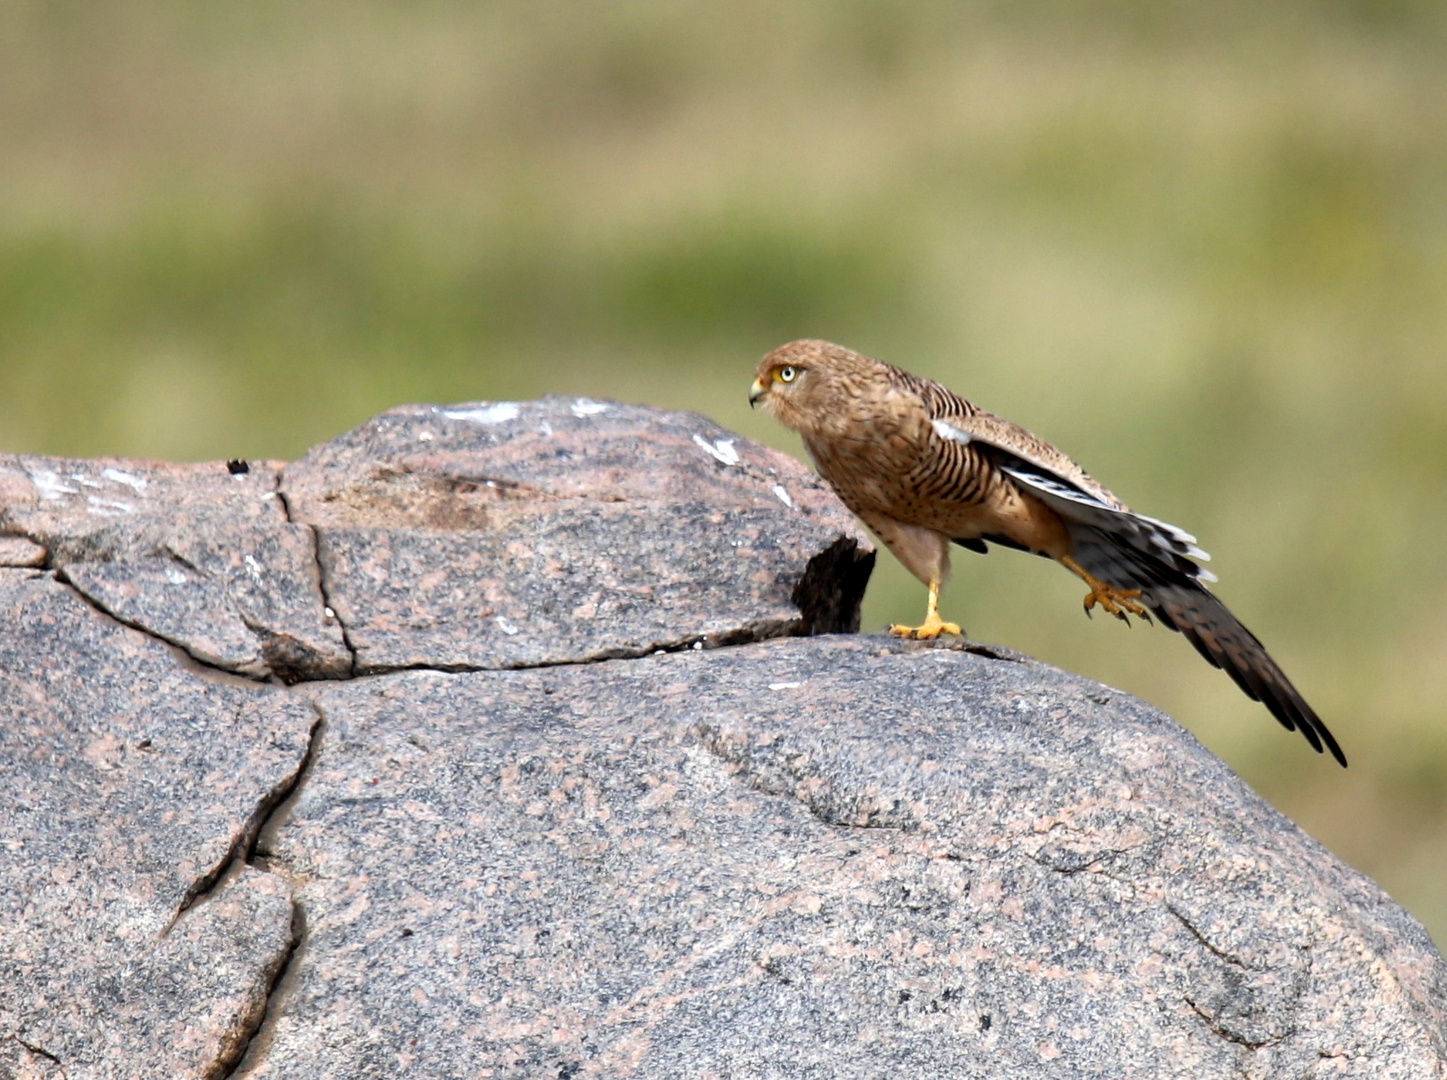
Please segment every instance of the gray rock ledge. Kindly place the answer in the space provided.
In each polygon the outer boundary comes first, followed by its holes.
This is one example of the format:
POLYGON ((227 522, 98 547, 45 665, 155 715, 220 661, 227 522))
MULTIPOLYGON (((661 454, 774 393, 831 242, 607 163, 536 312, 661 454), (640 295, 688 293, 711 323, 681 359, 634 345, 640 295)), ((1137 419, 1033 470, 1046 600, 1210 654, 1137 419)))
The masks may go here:
POLYGON ((1284 820, 1170 718, 1118 692, 1002 650, 964 643, 935 645, 853 634, 873 549, 831 495, 795 462, 690 415, 556 397, 538 402, 398 408, 289 465, 222 466, 0 457, 0 738, 6 763, 0 824, 0 1077, 847 1077, 1447 1077, 1447 967, 1421 927, 1382 892, 1284 820))

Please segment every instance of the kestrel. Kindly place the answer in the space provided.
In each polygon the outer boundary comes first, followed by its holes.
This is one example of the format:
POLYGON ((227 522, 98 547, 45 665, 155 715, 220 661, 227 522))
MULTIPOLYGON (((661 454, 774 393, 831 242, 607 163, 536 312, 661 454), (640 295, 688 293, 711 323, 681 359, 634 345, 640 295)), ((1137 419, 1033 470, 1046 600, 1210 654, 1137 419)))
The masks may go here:
POLYGON ((893 634, 922 639, 961 632, 938 615, 939 592, 949 573, 951 542, 982 554, 993 543, 1053 558, 1083 579, 1090 589, 1083 602, 1087 615, 1095 605, 1125 621, 1131 613, 1183 633, 1208 663, 1225 670, 1251 699, 1262 702, 1288 730, 1299 730, 1318 753, 1325 746, 1342 766, 1347 763, 1335 739, 1256 638, 1205 585, 1217 579, 1196 562, 1210 559, 1191 535, 1171 525, 1134 512, 1062 452, 1021 427, 985 411, 937 383, 824 340, 801 340, 783 346, 763 357, 750 393, 750 404, 763 404, 779 422, 800 434, 816 468, 843 502, 929 590, 926 619, 920 627, 891 626, 893 634))

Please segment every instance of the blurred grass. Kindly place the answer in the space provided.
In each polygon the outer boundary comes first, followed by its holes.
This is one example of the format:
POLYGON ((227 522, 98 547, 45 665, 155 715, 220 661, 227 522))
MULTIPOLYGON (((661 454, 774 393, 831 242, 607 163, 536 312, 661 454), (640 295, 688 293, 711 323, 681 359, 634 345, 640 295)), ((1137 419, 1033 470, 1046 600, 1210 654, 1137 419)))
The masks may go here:
MULTIPOLYGON (((745 391, 756 356, 793 336, 828 336, 934 377, 1060 444, 1133 505, 1192 530, 1215 555, 1221 594, 1267 643, 1337 733, 1354 764, 1345 775, 1317 759, 1173 635, 1079 618, 1080 586, 1038 559, 961 554, 946 611, 972 631, 1137 693, 1176 715, 1313 835, 1375 878, 1447 941, 1447 116, 1447 8, 1429 2, 964 4, 887 0, 707 5, 462 2, 193 5, 174 1, 13 2, 0 9, 0 449, 34 454, 290 458, 396 402, 520 398, 558 390, 691 409, 796 453, 792 438, 746 408, 745 391)), ((886 558, 867 601, 866 625, 918 618, 923 590, 886 558)))

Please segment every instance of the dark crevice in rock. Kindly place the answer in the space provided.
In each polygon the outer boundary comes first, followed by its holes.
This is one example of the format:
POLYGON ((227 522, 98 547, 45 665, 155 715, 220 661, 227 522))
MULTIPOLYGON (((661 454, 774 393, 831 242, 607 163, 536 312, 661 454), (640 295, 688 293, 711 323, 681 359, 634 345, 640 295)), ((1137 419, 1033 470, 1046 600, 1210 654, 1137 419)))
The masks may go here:
POLYGON ((1109 878, 1113 877, 1106 868, 1108 861, 1137 851, 1143 844, 1133 847, 1117 849, 1108 849, 1086 853, 1037 851, 1026 856, 1035 863, 1053 872, 1068 876, 1087 873, 1109 878))
POLYGON ((258 801, 246 824, 225 855, 214 867, 196 879, 188 889, 171 921, 162 932, 162 936, 168 933, 186 912, 215 893, 222 882, 243 864, 255 864, 258 841, 272 818, 301 787, 315 758, 324 722, 321 712, 313 705, 316 717, 312 725, 306 750, 296 770, 280 779, 277 784, 258 801))
POLYGON ((1165 903, 1166 910, 1183 925, 1195 940, 1213 956, 1234 968, 1224 984, 1231 989, 1226 995, 1208 992, 1203 1000, 1198 1000, 1199 995, 1188 992, 1181 996, 1186 1004, 1216 1036, 1254 1052, 1283 1042, 1293 1033, 1290 1024, 1279 1032, 1260 1031, 1266 1010, 1247 980, 1250 974, 1262 972, 1261 966, 1253 965, 1212 943, 1196 925, 1170 902, 1165 903))
POLYGON ((1283 1038, 1276 1038, 1259 1041, 1253 1041, 1222 1025, 1214 1015, 1200 1005, 1190 996, 1186 995, 1183 1000, 1214 1034, 1228 1041, 1253 1051, 1283 1042, 1283 1038))
POLYGON ((30 537, 16 533, 0 533, 0 542, 10 537, 33 544, 37 549, 31 556, 19 561, 0 555, 0 569, 42 571, 47 568, 51 560, 51 553, 49 548, 39 544, 30 537))
POLYGON ((293 899, 291 929, 287 945, 277 957, 274 968, 269 974, 267 990, 250 1014, 244 1018, 225 1050, 206 1074, 206 1080, 229 1080, 249 1074, 264 1054, 277 1021, 288 980, 303 949, 307 936, 305 912, 301 904, 293 899))
POLYGON ((245 613, 237 612, 241 621, 256 637, 263 662, 274 679, 288 686, 308 681, 321 681, 350 678, 355 660, 354 652, 345 673, 330 676, 326 674, 325 659, 312 647, 292 635, 277 631, 248 617, 245 613))
POLYGON ((270 873, 278 872, 271 861, 274 850, 273 842, 277 831, 290 815, 292 808, 301 795, 321 749, 321 743, 327 728, 327 715, 315 701, 309 702, 317 717, 312 728, 306 752, 291 784, 271 806, 256 831, 245 857, 247 864, 270 873))
POLYGON ((832 633, 857 633, 860 627, 862 600, 875 563, 875 552, 861 550, 858 542, 850 536, 841 536, 810 559, 790 598, 801 614, 799 626, 793 633, 798 636, 832 633))
POLYGON ((637 660, 656 655, 693 651, 708 651, 800 635, 793 620, 770 619, 748 624, 731 630, 702 635, 694 634, 681 638, 630 648, 619 647, 599 650, 576 657, 533 662, 493 665, 420 663, 416 664, 368 666, 358 662, 354 678, 370 678, 418 671, 448 674, 531 670, 577 666, 621 660, 637 660))
POLYGON ((148 635, 165 644, 177 663, 186 671, 207 682, 239 686, 255 689, 259 685, 272 685, 270 680, 264 681, 258 678, 213 665, 207 662, 198 660, 189 652, 181 647, 154 635, 148 635))
POLYGON ((966 641, 953 646, 956 650, 989 659, 1013 663, 1024 664, 1031 662, 1031 658, 1024 654, 1000 647, 987 645, 966 641))
POLYGON ((888 641, 903 643, 912 648, 940 651, 961 652, 993 660, 1022 664, 1032 663, 1034 659, 1026 654, 1000 646, 990 645, 972 641, 965 637, 957 638, 942 637, 935 639, 920 640, 900 638, 896 635, 888 634, 888 641))
POLYGON ((1213 955, 1234 966, 1247 971, 1253 970, 1252 966, 1231 953, 1223 950, 1211 942, 1184 914, 1168 901, 1164 905, 1169 913, 1180 922, 1197 941, 1213 955))
POLYGON ((206 571, 184 555, 178 552, 169 544, 161 544, 159 552, 197 577, 206 577, 206 571))
MULTIPOLYGON (((290 933, 285 946, 263 973, 267 980, 266 990, 243 1017, 206 1075, 207 1080, 226 1080, 248 1074, 264 1055, 280 1013, 280 1007, 307 940, 306 910, 292 892, 290 933)), ((326 720, 324 712, 313 703, 317 718, 312 727, 306 752, 297 771, 260 804, 247 831, 248 840, 240 861, 262 871, 288 877, 271 862, 271 840, 301 793, 318 754, 326 720)), ((217 880, 224 880, 225 869, 217 880)))
POLYGON ((31 1054, 44 1059, 54 1065, 63 1077, 68 1075, 59 1057, 43 1048, 26 1040, 19 1036, 14 1034, 3 1037, 0 1041, 12 1042, 31 1054))
POLYGON ((13 520, 9 520, 4 508, 0 508, 0 540, 11 539, 27 542, 39 549, 40 554, 38 559, 20 564, 5 563, 6 568, 36 568, 46 570, 53 570, 55 561, 55 554, 51 544, 46 543, 13 520))
POLYGON ((269 685, 269 680, 227 667, 197 655, 183 642, 159 633, 145 625, 126 618, 113 611, 97 598, 70 579, 63 567, 47 567, 56 582, 64 586, 90 607, 105 618, 163 644, 169 648, 184 654, 188 661, 219 676, 241 679, 253 685, 269 685))
MULTIPOLYGON (((290 500, 284 489, 285 470, 278 473, 274 492, 288 523, 301 525, 307 529, 311 535, 313 560, 317 577, 317 585, 325 618, 336 621, 344 645, 350 658, 348 677, 357 675, 357 651, 351 639, 347 625, 338 612, 332 602, 328 571, 322 552, 322 538, 320 529, 310 522, 299 520, 293 513, 290 500)), ((305 671, 299 671, 296 679, 285 679, 290 683, 305 681, 305 671)), ((268 664, 272 662, 268 655, 268 664)))
POLYGON ((308 524, 306 526, 311 534, 318 576, 318 587, 322 602, 325 617, 336 621, 345 647, 350 657, 350 675, 355 675, 357 670, 357 650, 351 639, 348 626, 332 603, 325 560, 322 557, 322 539, 320 529, 308 524))

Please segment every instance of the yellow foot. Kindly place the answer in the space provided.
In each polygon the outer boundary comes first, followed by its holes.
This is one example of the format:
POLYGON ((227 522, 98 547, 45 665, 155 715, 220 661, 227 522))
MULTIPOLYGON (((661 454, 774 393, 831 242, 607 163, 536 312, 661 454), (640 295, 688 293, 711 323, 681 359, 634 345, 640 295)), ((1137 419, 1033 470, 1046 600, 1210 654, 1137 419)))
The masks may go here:
POLYGON ((943 634, 962 636, 962 631, 958 624, 943 621, 936 612, 929 612, 924 624, 918 627, 911 627, 900 624, 892 624, 889 628, 890 633, 907 639, 930 640, 936 639, 943 634))
POLYGON ((1083 603, 1084 609, 1088 614, 1097 601, 1106 612, 1128 622, 1126 612, 1150 620, 1149 611, 1135 599, 1141 596, 1141 590, 1137 589, 1122 590, 1098 581, 1092 583, 1092 590, 1085 598, 1083 603))
POLYGON ((1083 579, 1092 589, 1082 602, 1087 616, 1097 603, 1109 614, 1128 622, 1127 611, 1150 622, 1151 618, 1147 608, 1136 601, 1143 593, 1138 589, 1119 589, 1104 582, 1085 571, 1075 560, 1067 556, 1060 561, 1083 579))

